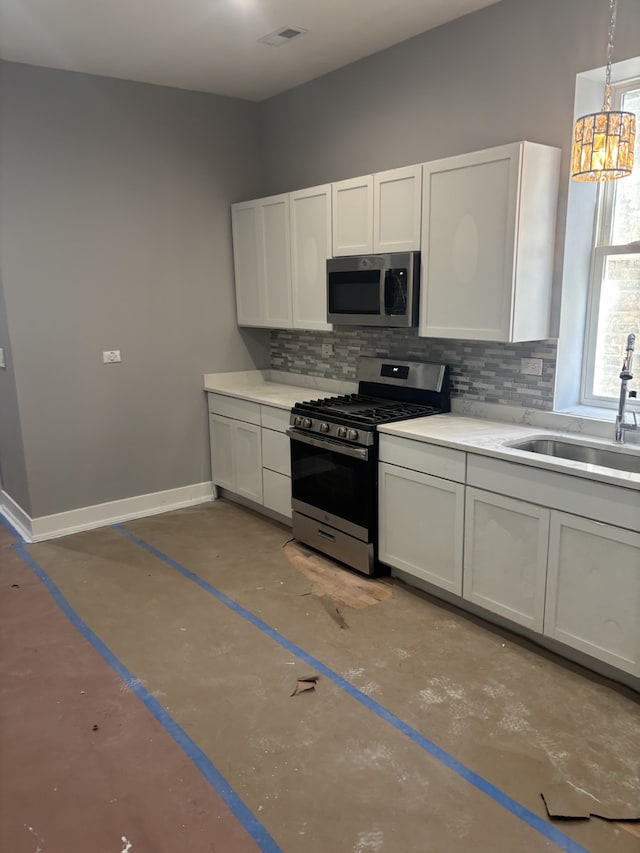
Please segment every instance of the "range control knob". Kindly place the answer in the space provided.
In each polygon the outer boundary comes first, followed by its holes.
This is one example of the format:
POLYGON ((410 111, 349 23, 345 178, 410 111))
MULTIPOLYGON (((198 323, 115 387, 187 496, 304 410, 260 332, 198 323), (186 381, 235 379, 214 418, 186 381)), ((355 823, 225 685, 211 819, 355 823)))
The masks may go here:
POLYGON ((301 427, 302 425, 303 419, 300 415, 296 415, 293 422, 295 427, 301 427))
POLYGON ((349 429, 351 430, 348 430, 347 438, 351 441, 355 441, 358 439, 358 435, 359 435, 358 431, 354 429, 349 429))
POLYGON ((347 436, 347 431, 346 427, 340 426, 342 427, 338 427, 337 432, 337 436, 340 438, 346 438, 347 436))
POLYGON ((322 433, 328 433, 329 431, 329 424, 325 422, 321 422, 319 425, 319 431, 322 433))
POLYGON ((304 418, 302 424, 303 428, 308 429, 312 428, 312 420, 308 418, 304 418))

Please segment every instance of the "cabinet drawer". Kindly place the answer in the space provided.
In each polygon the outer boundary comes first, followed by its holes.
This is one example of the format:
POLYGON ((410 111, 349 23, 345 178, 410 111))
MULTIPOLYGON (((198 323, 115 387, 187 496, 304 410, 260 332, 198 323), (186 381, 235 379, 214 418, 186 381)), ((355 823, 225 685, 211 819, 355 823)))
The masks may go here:
POLYGON ((261 421, 260 414, 260 404, 250 401, 215 393, 208 393, 208 408, 211 413, 259 425, 261 421))
POLYGON ((287 476, 291 477, 290 442, 289 437, 284 433, 262 428, 262 461, 263 467, 287 476))
POLYGON ((261 405, 261 425, 265 428, 281 432, 285 432, 289 428, 290 409, 284 409, 276 407, 261 405))
POLYGON ((291 518, 291 482, 290 478, 282 474, 264 468, 263 471, 263 505, 267 508, 272 510, 288 518, 291 518))
POLYGON ((379 455, 380 461, 400 466, 415 471, 462 483, 465 481, 465 452, 450 448, 433 445, 422 442, 395 436, 380 434, 379 455))

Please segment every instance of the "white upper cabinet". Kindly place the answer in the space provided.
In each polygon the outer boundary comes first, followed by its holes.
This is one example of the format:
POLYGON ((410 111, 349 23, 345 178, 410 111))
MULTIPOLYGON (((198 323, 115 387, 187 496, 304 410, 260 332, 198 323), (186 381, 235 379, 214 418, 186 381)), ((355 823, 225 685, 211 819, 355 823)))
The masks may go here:
POLYGON ((373 239, 373 252, 378 253, 415 251, 420 249, 421 232, 422 170, 421 166, 417 165, 374 174, 373 239))
POLYGON ((333 256, 345 256, 372 253, 373 249, 373 177, 369 175, 340 182, 333 184, 333 256))
POLYGON ((290 327, 292 322, 289 200, 288 193, 262 199, 259 204, 259 223, 261 227, 262 249, 261 257, 266 309, 265 313, 266 325, 270 327, 290 327))
POLYGON ((232 205, 232 224, 238 325, 262 326, 273 328, 292 327, 289 216, 289 194, 282 194, 270 197, 232 205))
POLYGON ((329 330, 333 327, 326 320, 327 310, 326 261, 331 255, 331 184, 290 193, 290 202, 292 293, 293 327, 304 329, 329 330))
POLYGON ((548 335, 559 168, 561 150, 528 142, 520 142, 423 164, 422 235, 422 279, 419 335, 432 337, 511 342, 545 339, 548 335))
POLYGON ((238 325, 264 325, 265 313, 263 288, 259 280, 258 239, 258 204, 255 200, 232 205, 232 222, 234 265, 238 325))
POLYGON ((333 256, 410 251, 420 249, 420 229, 422 170, 420 165, 401 168, 352 179, 333 184, 333 256))
POLYGON ((330 184, 293 193, 282 194, 232 205, 232 227, 238 324, 271 328, 298 328, 324 330, 333 328, 326 322, 326 261, 330 254, 331 216, 331 193, 330 184))

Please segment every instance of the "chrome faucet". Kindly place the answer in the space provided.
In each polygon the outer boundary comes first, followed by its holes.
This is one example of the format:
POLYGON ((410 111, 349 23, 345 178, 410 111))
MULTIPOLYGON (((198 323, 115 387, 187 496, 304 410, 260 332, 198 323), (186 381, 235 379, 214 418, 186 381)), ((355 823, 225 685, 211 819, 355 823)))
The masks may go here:
POLYGON ((625 430, 637 430, 637 422, 635 412, 631 412, 633 423, 625 422, 625 410, 628 397, 636 398, 636 392, 627 390, 628 383, 633 377, 631 370, 635 341, 635 334, 629 334, 627 338, 626 350, 620 375, 621 384, 618 411, 615 423, 615 430, 614 441, 620 444, 624 443, 625 430))

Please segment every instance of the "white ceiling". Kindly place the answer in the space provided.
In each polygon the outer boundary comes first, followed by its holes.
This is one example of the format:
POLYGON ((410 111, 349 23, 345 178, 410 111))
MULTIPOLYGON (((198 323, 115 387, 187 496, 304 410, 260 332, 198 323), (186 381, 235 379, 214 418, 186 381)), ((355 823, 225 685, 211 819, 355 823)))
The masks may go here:
POLYGON ((499 0, 0 0, 0 57, 7 60, 207 92, 260 101, 499 0), (306 33, 276 48, 257 42, 260 37, 285 26, 307 29, 306 33))

